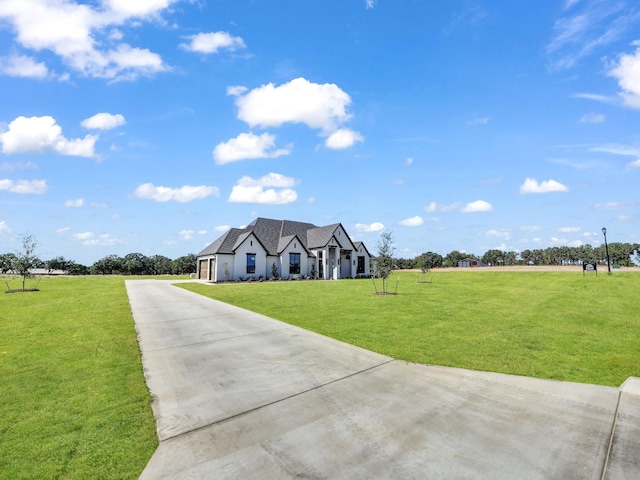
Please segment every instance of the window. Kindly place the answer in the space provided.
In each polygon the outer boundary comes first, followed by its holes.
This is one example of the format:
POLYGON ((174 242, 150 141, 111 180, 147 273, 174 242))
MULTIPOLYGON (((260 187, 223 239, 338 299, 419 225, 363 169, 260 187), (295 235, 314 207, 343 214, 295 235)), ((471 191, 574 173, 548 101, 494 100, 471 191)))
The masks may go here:
POLYGON ((289 273, 292 274, 300 274, 300 254, 298 253, 290 253, 289 255, 290 259, 289 266, 289 273))
POLYGON ((256 254, 254 253, 248 253, 246 256, 247 259, 246 264, 246 273, 249 274, 255 274, 256 258, 256 254))

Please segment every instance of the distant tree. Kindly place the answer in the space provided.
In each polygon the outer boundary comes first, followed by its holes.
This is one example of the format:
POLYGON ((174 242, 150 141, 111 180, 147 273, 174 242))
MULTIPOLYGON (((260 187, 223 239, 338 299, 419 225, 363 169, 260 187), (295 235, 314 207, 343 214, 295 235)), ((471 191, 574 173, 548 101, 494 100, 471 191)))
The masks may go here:
POLYGON ((73 263, 68 266, 67 273, 70 275, 87 275, 91 272, 90 271, 89 267, 86 266, 81 264, 73 263))
POLYGON ((113 254, 105 257, 99 260, 92 265, 90 269, 91 273, 99 275, 109 275, 122 273, 123 269, 123 259, 117 255, 113 254))
POLYGON ((433 268, 438 268, 443 266, 443 257, 436 253, 430 251, 421 254, 415 258, 414 262, 417 268, 420 268, 423 273, 425 273, 433 268))
POLYGON ((0 274, 4 274, 9 273, 12 269, 13 264, 16 259, 16 255, 12 253, 8 253, 0 255, 0 274))
POLYGON ((460 261, 470 256, 457 250, 454 250, 445 256, 443 263, 444 267, 458 267, 460 261))
POLYGON ((75 263, 73 260, 66 260, 64 256, 60 256, 44 262, 45 267, 50 275, 54 270, 59 270, 68 273, 71 265, 75 263))
POLYGON ((189 254, 173 260, 172 265, 172 273, 178 275, 187 275, 192 273, 196 273, 197 269, 196 256, 193 254, 189 254))
POLYGON ((11 269, 14 273, 22 277, 22 291, 25 291, 26 279, 31 276, 31 269, 35 268, 41 261, 38 257, 35 252, 37 245, 37 240, 33 234, 25 234, 21 236, 22 250, 17 252, 16 253, 12 262, 11 269))
POLYGON ((382 279, 382 293, 388 293, 389 288, 387 280, 393 269, 394 263, 392 255, 393 255, 394 250, 392 233, 385 229, 380 235, 380 239, 377 246, 378 248, 378 254, 373 261, 375 277, 382 279))
POLYGON ((149 274, 154 275, 166 275, 172 273, 172 260, 165 256, 159 255, 155 255, 147 258, 147 269, 149 274))
POLYGON ((394 270, 398 270, 411 269, 415 268, 415 264, 413 259, 399 258, 394 258, 393 260, 394 270))

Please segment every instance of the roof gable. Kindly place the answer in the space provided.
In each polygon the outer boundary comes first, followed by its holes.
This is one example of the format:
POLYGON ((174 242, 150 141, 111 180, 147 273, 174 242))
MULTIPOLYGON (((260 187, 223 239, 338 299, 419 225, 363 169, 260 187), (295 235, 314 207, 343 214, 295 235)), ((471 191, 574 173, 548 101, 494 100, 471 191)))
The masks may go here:
POLYGON ((327 246, 333 237, 343 250, 356 249, 355 245, 351 240, 343 226, 339 223, 321 227, 309 223, 286 220, 278 220, 259 217, 244 228, 233 228, 226 232, 204 249, 197 256, 220 254, 234 254, 236 249, 252 234, 269 256, 277 256, 286 249, 293 239, 297 238, 303 249, 309 254, 312 249, 318 249, 327 246))

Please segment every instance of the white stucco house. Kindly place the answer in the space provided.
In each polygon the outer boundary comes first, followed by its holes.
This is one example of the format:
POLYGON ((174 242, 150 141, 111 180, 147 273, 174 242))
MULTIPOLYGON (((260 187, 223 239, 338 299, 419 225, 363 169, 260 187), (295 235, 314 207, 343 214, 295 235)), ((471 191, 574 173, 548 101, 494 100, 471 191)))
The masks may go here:
POLYGON ((258 218, 244 228, 232 228, 197 254, 197 278, 213 282, 221 282, 226 280, 271 279, 274 264, 280 278, 312 277, 322 279, 334 279, 364 277, 370 276, 371 256, 363 242, 353 242, 344 228, 340 223, 319 227, 312 224, 293 221, 258 218))

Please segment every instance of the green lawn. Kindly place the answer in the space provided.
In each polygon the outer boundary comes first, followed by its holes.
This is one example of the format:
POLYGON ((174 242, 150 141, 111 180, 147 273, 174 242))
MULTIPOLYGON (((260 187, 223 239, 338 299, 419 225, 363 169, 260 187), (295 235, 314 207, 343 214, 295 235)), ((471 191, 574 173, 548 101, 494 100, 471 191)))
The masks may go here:
MULTIPOLYGON (((640 274, 617 272, 612 276, 575 273, 500 272, 496 271, 433 273, 433 283, 416 284, 416 273, 401 273, 398 296, 375 297, 371 280, 273 282, 219 285, 181 284, 186 288, 394 357, 410 361, 617 386, 629 376, 640 376, 640 309, 638 305, 640 274)), ((0 478, 15 479, 38 478, 63 479, 138 478, 158 443, 123 277, 43 278, 39 292, 0 294, 0 478)))
POLYGON ((183 284, 184 288, 285 321, 358 346, 407 361, 604 385, 618 386, 630 376, 640 376, 640 273, 619 271, 612 275, 574 272, 509 272, 484 269, 480 271, 435 272, 430 283, 416 283, 419 274, 400 271, 398 296, 375 296, 371 280, 272 282, 215 285, 183 284))
MULTIPOLYGON (((144 381, 139 350, 123 278, 119 277, 44 278, 39 285, 40 292, 4 294, 4 287, 0 294, 0 478, 7 479, 115 479, 138 478, 157 446, 154 420, 150 406, 151 400, 144 381)), ((26 288, 36 285, 31 279, 26 288)))

